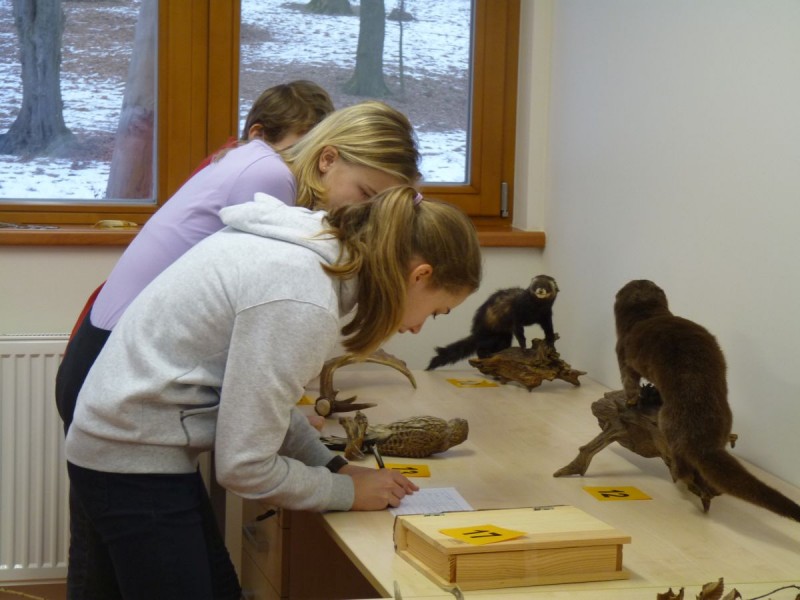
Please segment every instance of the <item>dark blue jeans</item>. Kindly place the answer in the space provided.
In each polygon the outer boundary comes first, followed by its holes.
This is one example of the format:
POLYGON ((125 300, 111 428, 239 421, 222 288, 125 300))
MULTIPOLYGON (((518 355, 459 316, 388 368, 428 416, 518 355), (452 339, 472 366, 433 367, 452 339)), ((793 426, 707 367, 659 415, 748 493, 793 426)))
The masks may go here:
MULTIPOLYGON (((122 598, 159 598, 159 595, 134 595, 118 579, 118 570, 103 534, 86 512, 85 502, 96 494, 97 490, 78 495, 75 485, 71 485, 69 502, 70 516, 70 541, 67 584, 67 596, 69 600, 114 600, 122 598)), ((108 338, 111 332, 92 326, 88 313, 68 345, 58 371, 56 381, 56 402, 66 433, 72 421, 78 395, 88 373, 108 338)), ((195 493, 203 531, 203 547, 207 548, 208 564, 202 569, 203 573, 211 573, 212 595, 197 598, 236 599, 240 597, 240 588, 219 530, 212 507, 199 475, 197 475, 195 493)), ((164 598, 194 598, 192 594, 171 596, 165 593, 164 598)), ((70 465, 71 480, 73 471, 93 473, 70 465)), ((110 482, 106 481, 101 485, 108 487, 110 482)), ((97 473, 99 479, 107 474, 97 473)), ((129 476, 135 479, 147 476, 129 476)), ((159 481, 159 476, 153 476, 155 481, 159 481)))
MULTIPOLYGON (((71 552, 70 560, 87 561, 94 576, 83 582, 74 577, 69 590, 69 599, 124 600, 238 600, 241 596, 241 587, 212 515, 210 502, 199 473, 170 475, 156 474, 119 474, 94 471, 67 463, 74 499, 86 519, 82 522, 86 529, 79 553, 71 552), (105 568, 105 576, 97 575, 105 568)), ((88 571, 76 569, 80 574, 88 571)))

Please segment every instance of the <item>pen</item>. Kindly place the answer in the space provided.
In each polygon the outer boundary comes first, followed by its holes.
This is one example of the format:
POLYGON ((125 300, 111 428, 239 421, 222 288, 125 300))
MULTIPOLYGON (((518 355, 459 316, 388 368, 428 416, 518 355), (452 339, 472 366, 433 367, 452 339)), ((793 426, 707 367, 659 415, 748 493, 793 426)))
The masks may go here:
POLYGON ((381 469, 385 468, 385 466, 382 458, 378 449, 377 444, 373 444, 372 447, 372 451, 377 463, 379 468, 381 469))

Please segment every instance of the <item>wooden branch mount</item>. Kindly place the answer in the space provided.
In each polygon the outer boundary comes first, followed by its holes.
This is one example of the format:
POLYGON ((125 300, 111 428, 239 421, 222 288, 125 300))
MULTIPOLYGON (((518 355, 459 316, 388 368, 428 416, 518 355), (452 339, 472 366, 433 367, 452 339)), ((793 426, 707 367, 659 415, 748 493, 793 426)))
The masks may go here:
MULTIPOLYGON (((605 393, 604 397, 592 403, 591 408, 592 412, 597 419, 602 432, 589 442, 579 448, 579 453, 573 461, 555 472, 554 477, 585 475, 593 456, 615 441, 627 449, 646 458, 660 457, 668 467, 670 463, 669 452, 666 438, 658 426, 658 414, 662 403, 657 390, 651 385, 642 386, 639 403, 635 405, 628 405, 623 389, 605 393)), ((688 482, 688 489, 700 498, 705 513, 709 510, 711 499, 718 494, 706 486, 702 481, 696 479, 688 482)), ((738 436, 732 433, 729 440, 732 448, 735 444, 738 436)))
POLYGON ((579 376, 587 374, 586 372, 573 369, 569 364, 562 360, 558 352, 541 339, 532 339, 530 348, 510 347, 485 358, 469 359, 470 365, 477 368, 480 372, 497 380, 504 384, 513 381, 521 384, 529 391, 541 385, 544 380, 552 381, 557 378, 568 382, 575 386, 580 386, 579 376))

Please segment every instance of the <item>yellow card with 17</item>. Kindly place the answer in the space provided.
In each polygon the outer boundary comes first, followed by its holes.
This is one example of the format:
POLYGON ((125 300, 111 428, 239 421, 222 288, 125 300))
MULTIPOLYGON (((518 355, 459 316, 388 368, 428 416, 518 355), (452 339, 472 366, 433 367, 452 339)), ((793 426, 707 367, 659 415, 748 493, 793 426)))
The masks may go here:
POLYGON ((523 536, 525 532, 512 530, 489 524, 445 529, 438 530, 442 533, 457 540, 469 543, 475 545, 483 545, 510 540, 523 536))

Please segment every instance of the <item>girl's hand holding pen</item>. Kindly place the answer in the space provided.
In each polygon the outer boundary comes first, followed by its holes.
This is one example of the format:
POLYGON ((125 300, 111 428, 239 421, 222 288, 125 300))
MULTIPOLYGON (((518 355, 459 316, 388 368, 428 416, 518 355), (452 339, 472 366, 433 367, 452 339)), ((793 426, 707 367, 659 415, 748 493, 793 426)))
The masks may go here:
POLYGON ((398 472, 391 469, 374 469, 356 468, 350 469, 343 467, 340 473, 348 475, 352 477, 355 489, 355 498, 351 510, 382 510, 389 506, 398 507, 405 495, 412 494, 420 488, 398 472))

